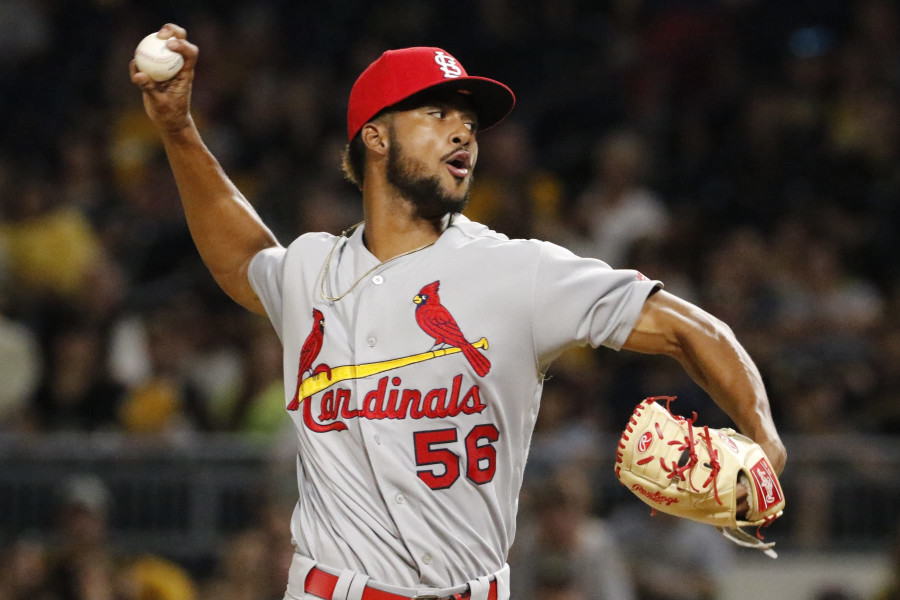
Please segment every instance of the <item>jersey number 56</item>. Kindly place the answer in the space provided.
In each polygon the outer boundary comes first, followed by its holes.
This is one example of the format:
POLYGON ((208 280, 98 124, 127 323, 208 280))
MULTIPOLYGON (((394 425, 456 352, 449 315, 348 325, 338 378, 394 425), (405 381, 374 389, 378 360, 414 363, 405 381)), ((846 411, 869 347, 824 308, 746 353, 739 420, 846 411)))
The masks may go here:
MULTIPOLYGON (((455 428, 413 432, 417 466, 428 467, 417 471, 418 477, 433 490, 450 488, 460 476, 460 464, 461 456, 448 448, 439 446, 458 442, 458 432, 455 428)), ((492 444, 499 439, 499 430, 492 424, 482 424, 474 427, 465 438, 465 459, 466 477, 472 482, 479 485, 492 481, 496 471, 496 450, 492 444)))

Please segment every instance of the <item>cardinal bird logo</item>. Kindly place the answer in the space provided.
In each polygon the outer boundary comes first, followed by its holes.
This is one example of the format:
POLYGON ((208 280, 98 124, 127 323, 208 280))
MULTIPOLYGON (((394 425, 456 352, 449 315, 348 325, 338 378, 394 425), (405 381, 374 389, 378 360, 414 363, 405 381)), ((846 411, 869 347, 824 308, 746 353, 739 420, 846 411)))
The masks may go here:
POLYGON ((415 315, 417 323, 423 331, 435 340, 434 347, 441 345, 448 345, 459 349, 479 376, 484 377, 490 371, 491 363, 478 349, 465 339, 456 321, 449 311, 441 304, 438 292, 440 282, 436 281, 423 287, 412 301, 417 305, 415 315))
POLYGON ((300 354, 297 387, 292 401, 288 405, 287 410, 297 410, 301 401, 300 394, 300 388, 304 375, 309 372, 314 375, 324 371, 331 380, 331 368, 322 362, 313 369, 312 365, 320 352, 323 344, 325 327, 323 313, 317 309, 313 309, 312 313, 313 321, 313 326, 302 347, 300 354))

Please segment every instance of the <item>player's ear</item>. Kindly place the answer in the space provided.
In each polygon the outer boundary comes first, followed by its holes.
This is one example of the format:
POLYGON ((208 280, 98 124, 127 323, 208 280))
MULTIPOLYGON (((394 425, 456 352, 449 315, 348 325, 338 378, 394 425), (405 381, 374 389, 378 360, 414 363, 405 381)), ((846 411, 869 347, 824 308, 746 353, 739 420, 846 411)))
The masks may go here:
POLYGON ((389 138, 387 125, 381 120, 375 120, 364 125, 360 133, 362 141, 367 148, 378 155, 386 156, 389 148, 389 138))

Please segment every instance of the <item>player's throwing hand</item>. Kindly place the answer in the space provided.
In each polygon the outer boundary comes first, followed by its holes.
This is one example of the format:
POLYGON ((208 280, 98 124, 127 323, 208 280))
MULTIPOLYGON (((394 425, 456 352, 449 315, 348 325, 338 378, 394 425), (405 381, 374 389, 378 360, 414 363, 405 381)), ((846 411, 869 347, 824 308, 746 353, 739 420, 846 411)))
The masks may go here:
POLYGON ((149 117, 162 131, 173 133, 182 130, 190 124, 190 98, 194 71, 199 51, 197 46, 187 41, 185 28, 170 23, 163 26, 158 33, 159 38, 170 38, 166 44, 169 49, 182 55, 184 59, 184 64, 180 71, 170 80, 159 82, 153 81, 149 75, 138 70, 134 60, 130 64, 131 80, 142 89, 144 106, 149 117))

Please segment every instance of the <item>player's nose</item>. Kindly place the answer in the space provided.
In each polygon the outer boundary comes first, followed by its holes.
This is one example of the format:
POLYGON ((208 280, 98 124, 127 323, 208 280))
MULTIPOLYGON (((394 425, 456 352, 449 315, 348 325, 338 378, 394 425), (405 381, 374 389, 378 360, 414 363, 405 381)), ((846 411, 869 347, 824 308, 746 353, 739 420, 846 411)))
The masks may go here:
POLYGON ((452 144, 459 145, 466 145, 470 143, 474 137, 474 125, 471 120, 466 115, 455 111, 451 118, 452 126, 450 135, 452 144))

